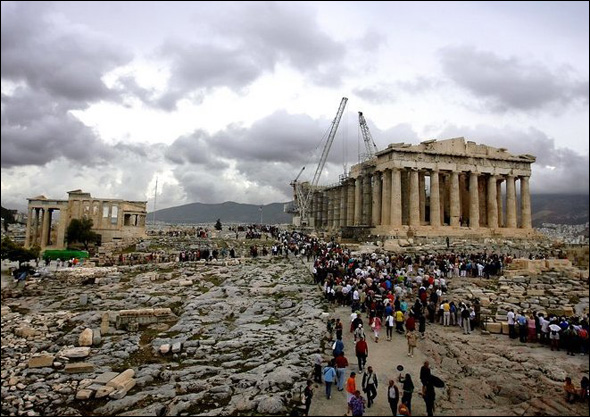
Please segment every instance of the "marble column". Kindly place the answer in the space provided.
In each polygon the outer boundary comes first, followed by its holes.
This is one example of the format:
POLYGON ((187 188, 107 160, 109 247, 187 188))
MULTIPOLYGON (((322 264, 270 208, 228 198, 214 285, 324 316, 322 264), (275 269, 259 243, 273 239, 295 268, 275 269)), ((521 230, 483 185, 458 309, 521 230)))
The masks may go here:
POLYGON ((348 208, 347 209, 347 226, 353 226, 355 223, 355 181, 353 178, 352 180, 348 180, 347 191, 348 196, 347 201, 348 208))
POLYGON ((401 173, 400 169, 396 168, 391 171, 392 178, 391 189, 391 219, 390 224, 394 227, 402 227, 402 196, 401 173))
POLYGON ((347 226, 348 215, 348 183, 344 183, 340 188, 340 200, 341 204, 340 206, 340 210, 339 227, 343 227, 347 226))
POLYGON ((27 227, 26 229, 25 246, 26 248, 30 248, 32 246, 31 241, 31 232, 33 217, 33 209, 32 207, 28 207, 27 227))
POLYGON ((49 231, 50 217, 50 213, 49 209, 45 207, 44 209, 43 207, 42 224, 42 229, 41 234, 40 245, 41 249, 43 249, 47 246, 49 239, 49 231))
POLYGON ((425 173, 422 169, 419 173, 419 197, 420 203, 419 207, 420 213, 420 224, 425 224, 426 218, 426 190, 425 173))
POLYGON ((498 227, 504 227, 504 212, 503 205, 502 190, 502 186, 503 178, 499 177, 501 178, 497 178, 496 187, 497 204, 498 216, 498 227))
POLYGON ((432 170, 430 177, 430 225, 433 227, 440 227, 441 223, 440 218, 440 199, 439 176, 439 170, 432 170))
POLYGON ((382 194, 382 185, 381 172, 378 171, 373 174, 372 183, 372 210, 371 225, 375 227, 381 225, 381 216, 382 194))
POLYGON ((460 226, 461 208, 460 201, 459 172, 452 171, 451 174, 450 204, 450 226, 455 227, 460 226))
POLYGON ((497 194, 496 176, 491 174, 488 178, 487 195, 487 224, 489 228, 498 228, 498 215, 497 198, 497 194))
POLYGON ((521 227, 528 229, 532 228, 531 211, 530 189, 529 184, 529 177, 524 175, 521 179, 521 227))
POLYGON ((363 177, 363 195, 362 199, 363 201, 363 205, 362 226, 368 226, 371 224, 372 216, 372 181, 372 176, 366 173, 363 177))
POLYGON ((516 197, 515 176, 507 176, 506 179, 506 228, 516 228, 517 226, 516 197))
POLYGON ((325 194, 327 199, 327 218, 326 227, 330 229, 333 225, 334 215, 334 207, 333 190, 327 190, 325 194))
POLYGON ((332 190, 333 206, 333 221, 331 225, 332 228, 336 229, 339 227, 340 223, 340 207, 341 203, 340 192, 340 188, 335 188, 332 190))
POLYGON ((363 179, 361 175, 355 179, 355 184, 354 213, 354 225, 359 226, 362 221, 362 185, 363 179))
POLYGON ((420 218, 419 195, 419 174, 418 170, 410 170, 410 184, 409 219, 409 225, 415 227, 420 225, 420 218))
POLYGON ((470 173, 469 181, 470 201, 469 226, 472 228, 479 228, 479 200, 478 177, 478 173, 474 172, 470 173))
POLYGON ((387 169, 383 172, 382 194, 381 217, 381 225, 389 225, 391 222, 391 171, 387 169))

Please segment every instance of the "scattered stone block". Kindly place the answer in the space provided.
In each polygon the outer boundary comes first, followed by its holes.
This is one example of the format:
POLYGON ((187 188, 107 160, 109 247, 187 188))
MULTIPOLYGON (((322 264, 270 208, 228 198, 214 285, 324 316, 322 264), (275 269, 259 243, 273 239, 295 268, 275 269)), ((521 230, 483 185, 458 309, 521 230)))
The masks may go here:
POLYGON ((93 391, 89 389, 80 389, 76 394, 76 399, 79 400, 87 400, 91 398, 94 392, 95 391, 93 391))
POLYGON ((76 363, 72 363, 66 364, 66 365, 64 369, 66 373, 82 373, 93 372, 94 370, 94 365, 90 363, 80 362, 76 363))
POLYGON ((99 399, 105 397, 109 395, 116 390, 114 389, 116 388, 109 386, 103 386, 96 391, 95 398, 99 399))
POLYGON ((79 299, 80 305, 87 305, 88 301, 88 295, 86 294, 81 294, 79 299))
POLYGON ((65 350, 60 353, 60 355, 72 359, 84 358, 90 355, 90 347, 76 347, 74 348, 70 348, 65 350))
POLYGON ((105 384, 107 383, 118 375, 120 374, 116 372, 105 372, 94 379, 94 383, 101 384, 105 384))
POLYGON ((159 352, 164 355, 168 353, 170 351, 171 345, 169 344, 163 344, 165 345, 161 345, 159 349, 159 352))
POLYGON ((28 360, 28 367, 30 368, 34 368, 51 367, 55 358, 55 356, 51 355, 44 355, 40 356, 34 357, 28 360))
POLYGON ((94 346, 98 346, 101 342, 101 329, 97 328, 93 329, 92 330, 93 334, 92 339, 92 345, 94 346))
POLYGON ((182 345, 182 343, 181 342, 177 342, 173 344, 171 349, 173 353, 177 353, 181 351, 182 345))
POLYGON ((118 390, 124 387, 125 383, 131 379, 132 379, 136 372, 132 369, 127 369, 116 377, 107 383, 107 387, 108 386, 114 387, 117 391, 118 390))
POLYGON ((109 398, 111 398, 117 400, 123 398, 127 393, 130 390, 136 385, 136 380, 132 378, 131 378, 124 383, 120 389, 118 389, 110 394, 109 393, 109 398))
POLYGON ((486 326, 486 330, 491 333, 494 334, 501 334, 502 332, 502 323, 487 323, 486 326))
POLYGON ((108 334, 109 330, 109 314, 110 313, 106 312, 102 314, 101 323, 101 328, 100 328, 102 336, 103 335, 108 334))
POLYGON ((79 346, 92 346, 93 342, 93 333, 92 329, 88 328, 84 329, 86 330, 83 330, 79 337, 78 342, 79 346))

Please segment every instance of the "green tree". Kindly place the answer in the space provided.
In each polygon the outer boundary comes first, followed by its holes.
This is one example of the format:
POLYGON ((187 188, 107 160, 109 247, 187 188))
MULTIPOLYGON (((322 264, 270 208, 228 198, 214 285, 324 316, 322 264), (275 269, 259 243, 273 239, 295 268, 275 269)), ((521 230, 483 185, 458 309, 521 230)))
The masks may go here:
POLYGON ((1 214, 4 221, 4 229, 6 233, 8 230, 8 226, 11 224, 17 223, 16 222, 14 218, 13 211, 5 208, 1 206, 1 214))
POLYGON ((72 219, 67 229, 66 233, 66 237, 68 244, 75 243, 80 243, 84 245, 85 250, 89 250, 89 243, 97 243, 99 236, 92 230, 93 224, 92 219, 72 219))
POLYGON ((215 225, 215 229, 219 231, 223 230, 222 229, 222 225, 220 219, 217 219, 217 221, 215 225))
POLYGON ((17 244, 8 237, 5 237, 1 243, 1 258, 2 260, 6 259, 18 262, 20 268, 22 262, 28 262, 34 260, 38 258, 40 253, 40 248, 37 246, 29 249, 25 249, 24 247, 17 244))

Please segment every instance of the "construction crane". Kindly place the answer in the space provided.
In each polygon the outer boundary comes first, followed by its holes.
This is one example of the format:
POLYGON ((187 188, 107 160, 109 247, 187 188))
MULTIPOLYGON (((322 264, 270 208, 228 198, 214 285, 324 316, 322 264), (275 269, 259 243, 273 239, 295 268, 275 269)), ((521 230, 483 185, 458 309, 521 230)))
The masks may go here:
POLYGON ((313 193, 316 189, 337 131, 343 113, 348 100, 346 97, 343 97, 336 115, 332 123, 330 130, 311 183, 307 182, 297 182, 305 167, 303 167, 295 179, 291 184, 293 186, 295 203, 293 207, 289 211, 300 216, 300 225, 304 226, 309 224, 308 213, 313 193))
POLYGON ((363 137, 365 148, 366 153, 360 155, 362 162, 372 159, 375 155, 378 150, 376 145, 369 130, 368 126, 362 112, 359 111, 359 124, 361 132, 363 137))

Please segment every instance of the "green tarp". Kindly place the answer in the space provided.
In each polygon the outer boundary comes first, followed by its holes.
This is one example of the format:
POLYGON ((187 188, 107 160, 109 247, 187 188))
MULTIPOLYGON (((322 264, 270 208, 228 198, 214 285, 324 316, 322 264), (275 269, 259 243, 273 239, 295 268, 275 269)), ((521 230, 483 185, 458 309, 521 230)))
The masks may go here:
POLYGON ((89 258, 89 254, 87 251, 73 250, 45 250, 43 253, 43 259, 55 260, 59 259, 62 260, 66 260, 74 258, 82 259, 83 258, 89 258))

